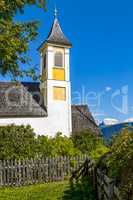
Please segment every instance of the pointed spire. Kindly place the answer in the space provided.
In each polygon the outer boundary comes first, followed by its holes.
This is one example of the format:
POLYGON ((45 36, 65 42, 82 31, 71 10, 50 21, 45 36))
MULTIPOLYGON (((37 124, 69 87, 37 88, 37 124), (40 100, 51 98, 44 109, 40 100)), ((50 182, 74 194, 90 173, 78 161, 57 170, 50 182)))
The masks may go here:
POLYGON ((45 43, 49 43, 54 45, 67 46, 70 48, 72 45, 71 43, 64 34, 62 30, 59 22, 57 17, 58 13, 58 11, 56 7, 55 6, 54 15, 55 16, 53 24, 46 40, 42 43, 38 49, 38 50, 42 48, 45 43))
POLYGON ((72 45, 69 41, 64 34, 62 30, 59 22, 57 16, 58 12, 56 6, 55 8, 54 15, 55 17, 52 27, 47 39, 47 42, 50 43, 61 45, 72 46, 72 45))

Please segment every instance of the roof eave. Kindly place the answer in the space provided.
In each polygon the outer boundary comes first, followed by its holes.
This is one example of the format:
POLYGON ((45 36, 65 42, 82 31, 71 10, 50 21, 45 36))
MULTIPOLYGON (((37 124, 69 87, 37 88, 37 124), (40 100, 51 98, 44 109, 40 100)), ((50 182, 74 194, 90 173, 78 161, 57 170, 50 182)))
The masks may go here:
POLYGON ((30 118, 28 117, 33 118, 39 118, 48 117, 48 115, 46 114, 29 114, 25 115, 15 114, 0 114, 0 118, 8 118, 6 117, 11 118, 30 118))
POLYGON ((46 44, 55 46, 59 47, 72 48, 72 44, 70 43, 71 44, 59 43, 46 40, 39 46, 40 47, 36 50, 41 51, 41 49, 43 49, 46 44))
POLYGON ((37 49, 37 51, 40 51, 47 43, 46 39, 45 41, 41 43, 41 44, 37 49))
POLYGON ((71 42, 70 44, 62 43, 52 41, 48 41, 48 39, 46 42, 47 44, 57 46, 71 48, 72 46, 71 42))

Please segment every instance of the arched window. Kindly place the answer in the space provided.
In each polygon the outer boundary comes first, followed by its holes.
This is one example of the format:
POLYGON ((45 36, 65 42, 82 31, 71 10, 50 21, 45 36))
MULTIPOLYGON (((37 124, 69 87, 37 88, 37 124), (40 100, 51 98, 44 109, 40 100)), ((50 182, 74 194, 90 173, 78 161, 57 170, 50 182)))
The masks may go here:
POLYGON ((60 52, 55 52, 55 66, 59 67, 63 67, 63 54, 60 52))

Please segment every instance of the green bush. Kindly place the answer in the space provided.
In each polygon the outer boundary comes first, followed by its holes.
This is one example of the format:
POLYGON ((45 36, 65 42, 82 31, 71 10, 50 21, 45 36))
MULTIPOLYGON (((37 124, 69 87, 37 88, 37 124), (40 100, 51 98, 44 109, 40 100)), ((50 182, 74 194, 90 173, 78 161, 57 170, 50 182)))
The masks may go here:
POLYGON ((54 148, 54 153, 52 154, 59 156, 75 156, 81 154, 81 153, 78 149, 74 147, 74 144, 72 140, 70 140, 72 139, 65 136, 61 136, 63 135, 61 133, 57 133, 56 137, 52 139, 53 144, 54 148))
POLYGON ((40 157, 44 156, 46 157, 55 156, 53 155, 54 149, 54 145, 53 147, 52 139, 47 136, 38 136, 37 139, 37 153, 39 156, 40 157))
POLYGON ((85 154, 92 156, 92 158, 97 159, 102 155, 108 151, 107 147, 105 146, 102 138, 97 136, 93 133, 90 131, 81 132, 80 135, 76 136, 67 137, 62 135, 61 133, 57 133, 57 135, 53 138, 51 138, 47 136, 36 136, 33 130, 30 126, 18 126, 13 125, 5 127, 0 127, 0 159, 17 159, 32 158, 39 157, 39 158, 43 157, 66 156, 70 157, 85 154))
MULTIPOLYGON (((122 130, 122 131, 119 135, 114 138, 111 149, 111 156, 107 159, 106 163, 109 170, 109 176, 115 178, 116 178, 117 182, 120 187, 122 192, 123 192, 123 195, 127 195, 127 196, 132 195, 131 200, 133 197, 133 192, 132 194, 133 188, 133 130, 129 129, 130 128, 126 128, 122 130)), ((127 200, 126 196, 123 198, 127 200)))
POLYGON ((35 133, 34 133, 32 128, 29 126, 23 126, 9 125, 11 126, 6 126, 0 127, 0 160, 15 159, 19 159, 41 157, 45 157, 64 156, 68 156, 72 157, 73 156, 80 155, 81 153, 78 149, 74 147, 73 141, 69 138, 59 133, 53 138, 49 138, 48 136, 40 136, 36 137, 35 133))
POLYGON ((4 126, 0 127, 0 159, 9 159, 28 158, 35 157, 35 151, 34 151, 36 144, 35 135, 33 131, 30 126, 18 126, 13 125, 9 126, 4 126))
POLYGON ((82 154, 83 154, 91 155, 89 156, 96 160, 103 155, 108 152, 109 149, 108 149, 104 143, 104 141, 102 137, 100 136, 98 136, 90 130, 86 130, 81 132, 77 135, 72 136, 72 140, 74 144, 75 147, 80 150, 82 154))
POLYGON ((39 149, 38 154, 39 152, 40 156, 71 156, 69 157, 74 156, 81 154, 81 153, 78 149, 74 147, 73 141, 71 140, 72 139, 65 136, 61 136, 63 135, 61 133, 57 133, 57 135, 53 138, 49 138, 46 136, 38 136, 38 140, 37 138, 38 144, 38 151, 39 149))

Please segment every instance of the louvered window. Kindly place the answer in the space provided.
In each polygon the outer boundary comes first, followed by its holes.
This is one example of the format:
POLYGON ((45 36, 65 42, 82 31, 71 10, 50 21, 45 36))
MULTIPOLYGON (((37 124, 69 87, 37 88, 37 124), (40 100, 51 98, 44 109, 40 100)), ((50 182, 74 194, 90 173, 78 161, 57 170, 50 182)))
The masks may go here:
POLYGON ((56 52, 55 55, 55 66, 58 67, 63 67, 63 54, 60 52, 56 52))

